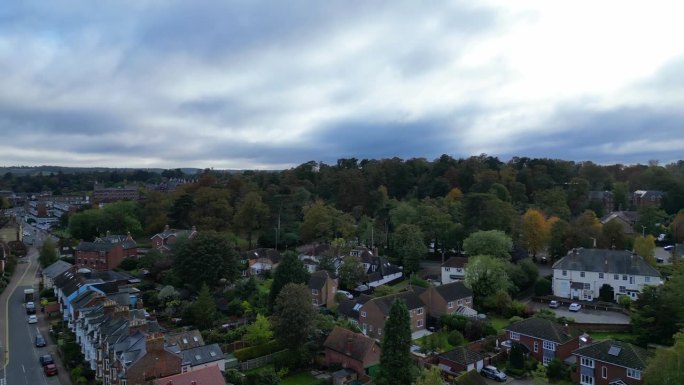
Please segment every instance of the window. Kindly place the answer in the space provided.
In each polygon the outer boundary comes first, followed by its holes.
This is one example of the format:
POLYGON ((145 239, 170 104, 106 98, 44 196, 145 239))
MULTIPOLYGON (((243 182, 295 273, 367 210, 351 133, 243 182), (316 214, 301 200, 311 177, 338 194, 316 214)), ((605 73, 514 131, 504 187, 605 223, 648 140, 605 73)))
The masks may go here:
POLYGON ((626 293, 626 287, 624 286, 619 286, 619 293, 626 293))
POLYGON ((641 379, 641 373, 639 370, 631 369, 628 368, 627 371, 627 377, 639 380, 641 379))
POLYGON ((544 356, 543 359, 543 365, 546 366, 552 361, 552 357, 548 356, 544 356))
POLYGON ((459 299, 457 302, 458 305, 462 305, 463 304, 463 300, 459 299))
POLYGON ((423 321, 422 319, 418 319, 417 322, 417 327, 419 328, 423 327, 423 321))
POLYGON ((622 280, 625 281, 627 280, 627 275, 622 275, 622 280))
POLYGON ((510 339, 513 340, 519 341, 520 340, 520 336, 519 333, 513 332, 511 330, 510 335, 510 339))
POLYGON ((563 270, 562 273, 563 276, 567 276, 567 270, 563 270))
POLYGON ((452 309, 454 306, 454 304, 452 300, 450 303, 449 301, 447 305, 448 309, 452 309))
POLYGON ((449 267, 445 267, 445 271, 449 272, 450 270, 450 268, 449 267))
POLYGON ((583 271, 581 272, 580 273, 580 277, 584 278, 585 276, 585 272, 583 271))
POLYGON ((604 366, 602 368, 602 378, 606 379, 607 377, 607 368, 608 367, 604 366))
POLYGON ((377 334, 380 335, 382 335, 382 329, 380 328, 377 329, 377 334))
POLYGON ((594 385, 594 379, 592 376, 586 375, 582 374, 584 375, 581 375, 581 379, 580 384, 585 385, 594 385))
POLYGON ((416 311, 416 312, 418 315, 422 315, 423 313, 423 308, 421 307, 422 308, 418 308, 416 311))
POLYGON ((650 277, 648 276, 645 277, 645 282, 648 283, 650 282, 650 277))
POLYGON ((361 317, 366 317, 366 311, 361 311, 361 317))
POLYGON ((372 332, 373 330, 373 326, 371 323, 368 327, 369 332, 372 332))
POLYGON ((581 365, 586 367, 593 368, 594 368, 594 360, 589 358, 583 357, 581 357, 581 365))
POLYGON ((318 290, 316 289, 312 289, 312 295, 318 295, 318 290))
POLYGON ((556 346, 554 342, 544 340, 543 343, 543 347, 545 350, 554 351, 556 346))
POLYGON ((538 343, 536 340, 534 343, 533 349, 536 354, 538 351, 538 343))
POLYGON ((614 280, 619 280, 619 275, 618 274, 614 274, 614 280))
POLYGON ((603 279, 604 277, 604 273, 599 273, 599 279, 603 279))

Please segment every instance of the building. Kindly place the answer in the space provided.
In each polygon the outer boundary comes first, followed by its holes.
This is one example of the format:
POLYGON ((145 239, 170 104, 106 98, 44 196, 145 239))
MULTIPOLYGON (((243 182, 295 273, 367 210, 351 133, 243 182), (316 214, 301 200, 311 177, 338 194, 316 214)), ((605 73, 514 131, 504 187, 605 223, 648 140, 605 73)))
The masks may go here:
POLYGON ((226 382, 220 370, 215 366, 209 366, 209 367, 193 371, 156 379, 151 383, 154 385, 226 385, 226 382))
POLYGON ((315 306, 324 306, 328 307, 335 304, 335 297, 338 285, 337 279, 333 279, 328 272, 324 270, 314 272, 310 276, 308 286, 311 291, 312 303, 315 306))
POLYGON ((138 332, 132 335, 129 341, 123 342, 129 346, 120 347, 120 352, 113 348, 112 363, 113 369, 108 377, 111 385, 145 384, 155 379, 181 373, 181 357, 165 348, 163 334, 159 333, 146 334, 138 332))
POLYGON ((648 360, 651 356, 649 352, 644 349, 628 343, 610 340, 603 340, 578 349, 573 352, 577 359, 576 369, 572 376, 575 383, 579 385, 640 385, 644 384, 643 372, 647 365, 648 360))
POLYGON ((662 285, 661 274, 640 256, 628 251, 597 249, 575 249, 553 265, 553 293, 557 297, 590 301, 599 297, 600 288, 606 283, 613 288, 614 300, 620 295, 627 295, 634 300, 646 285, 662 285))
POLYGON ((633 192, 632 197, 632 202, 635 207, 638 208, 650 206, 656 207, 660 207, 662 200, 664 196, 664 192, 655 190, 638 190, 633 192))
POLYGON ((136 201, 140 199, 140 193, 137 186, 130 186, 114 187, 108 188, 101 184, 95 183, 92 198, 94 204, 108 203, 122 201, 136 201))
POLYGON ((479 353, 461 346, 447 352, 443 353, 438 356, 439 361, 438 366, 442 372, 446 375, 447 379, 452 379, 460 375, 460 373, 475 370, 478 372, 483 368, 485 357, 479 353))
POLYGON ((182 361, 182 372, 192 371, 205 368, 211 366, 217 366, 221 371, 225 371, 225 361, 223 353, 219 345, 215 343, 215 344, 199 346, 187 349, 181 351, 182 361))
POLYGON ((391 263, 385 258, 378 256, 377 254, 366 248, 355 248, 350 251, 350 256, 358 257, 360 260, 366 273, 365 282, 362 282, 371 287, 376 287, 401 279, 403 276, 403 272, 402 268, 391 263))
POLYGON ((632 211, 616 211, 604 216, 600 220, 601 224, 605 225, 612 222, 618 223, 621 227, 624 234, 630 236, 634 236, 635 232, 634 226, 637 221, 639 216, 638 212, 632 211))
POLYGON ((532 317, 512 324, 505 328, 507 338, 514 342, 524 345, 530 353, 531 356, 546 365, 554 359, 564 361, 573 354, 571 353, 579 347, 579 333, 570 332, 567 327, 556 322, 547 319, 532 317))
POLYGON ((185 237, 191 240, 197 233, 195 225, 190 229, 171 229, 167 224, 163 231, 154 235, 150 238, 152 242, 154 248, 158 250, 161 253, 166 253, 170 251, 173 244, 181 237, 185 237))
POLYGON ((247 269, 243 272, 243 276, 260 275, 270 272, 276 269, 282 259, 282 256, 278 250, 270 248, 261 248, 252 250, 242 253, 241 260, 247 269))
POLYGON ((45 289, 51 289, 53 286, 55 278, 73 267, 73 265, 69 263, 62 260, 59 260, 54 263, 42 269, 41 274, 43 285, 45 289))
POLYGON ((611 212, 614 210, 614 194, 610 191, 589 191, 588 195, 588 199, 590 202, 594 202, 601 205, 604 213, 611 212))
POLYGON ((460 307, 465 307, 472 308, 473 302, 473 294, 472 290, 466 287, 463 282, 452 282, 452 283, 436 286, 431 286, 427 288, 417 287, 412 287, 412 290, 417 293, 424 304, 426 305, 429 316, 434 318, 438 318, 443 315, 450 314, 456 314, 460 307))
POLYGON ((418 295, 411 291, 407 291, 394 294, 373 298, 362 304, 360 304, 358 310, 359 314, 358 323, 364 334, 374 338, 381 339, 383 336, 383 330, 393 304, 397 300, 403 300, 406 304, 410 315, 411 329, 412 333, 424 331, 426 327, 426 320, 427 314, 426 307, 418 295))
POLYGON ((125 258, 137 256, 137 245, 130 235, 124 236, 109 236, 101 238, 97 238, 94 242, 82 242, 76 247, 75 258, 76 266, 80 268, 85 268, 97 271, 104 271, 111 270, 117 267, 125 258))
POLYGON ((449 257, 441 266, 441 283, 446 284, 459 281, 463 281, 465 278, 465 269, 468 259, 464 257, 449 257))
POLYGON ((362 334, 356 333, 336 325, 323 344, 325 352, 325 360, 327 365, 339 364, 344 368, 353 370, 360 377, 369 373, 370 369, 379 363, 381 350, 377 341, 362 334))

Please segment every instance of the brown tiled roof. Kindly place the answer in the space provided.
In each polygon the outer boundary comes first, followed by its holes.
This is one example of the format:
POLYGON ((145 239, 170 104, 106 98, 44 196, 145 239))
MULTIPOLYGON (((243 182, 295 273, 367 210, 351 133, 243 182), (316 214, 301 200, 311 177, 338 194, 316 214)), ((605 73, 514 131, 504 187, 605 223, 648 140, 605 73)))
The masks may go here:
POLYGON ((170 383, 174 385, 192 385, 194 381, 198 385, 226 385, 226 382, 220 370, 217 365, 212 365, 205 368, 195 370, 154 380, 152 385, 166 385, 170 383))
POLYGON ((468 258, 462 257, 451 257, 445 261, 441 266, 442 267, 450 267, 463 268, 467 264, 468 258))
MULTIPOLYGON (((346 355, 360 362, 363 362, 365 358, 372 349, 380 349, 379 345, 377 345, 376 341, 362 334, 353 332, 336 325, 324 343, 324 347, 346 355)), ((374 364, 367 362, 363 363, 367 365, 374 364)))

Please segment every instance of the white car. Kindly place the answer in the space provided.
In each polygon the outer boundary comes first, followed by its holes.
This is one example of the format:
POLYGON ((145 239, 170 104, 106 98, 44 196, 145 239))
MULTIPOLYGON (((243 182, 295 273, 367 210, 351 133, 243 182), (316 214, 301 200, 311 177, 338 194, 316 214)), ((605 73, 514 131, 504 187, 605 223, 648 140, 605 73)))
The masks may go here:
POLYGON ((34 324, 38 322, 37 317, 36 315, 29 315, 27 319, 27 322, 30 324, 34 324))
POLYGON ((573 311, 576 312, 580 310, 582 306, 581 304, 575 303, 571 303, 569 307, 569 311, 573 311))
POLYGON ((338 290, 337 293, 340 294, 344 295, 347 299, 352 299, 354 298, 352 294, 350 292, 343 290, 338 290))

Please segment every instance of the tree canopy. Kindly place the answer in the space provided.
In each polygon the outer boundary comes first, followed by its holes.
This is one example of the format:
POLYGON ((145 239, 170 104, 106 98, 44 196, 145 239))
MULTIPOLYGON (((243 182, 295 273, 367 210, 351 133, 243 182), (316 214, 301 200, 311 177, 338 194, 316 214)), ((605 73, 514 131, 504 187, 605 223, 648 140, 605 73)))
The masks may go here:
POLYGON ((385 329, 381 347, 380 368, 375 383, 379 385, 411 384, 415 377, 414 369, 410 351, 411 343, 411 330, 409 313, 406 305, 403 300, 399 299, 392 304, 389 316, 385 324, 385 329))
POLYGON ((204 283, 214 286, 223 278, 232 283, 240 274, 242 267, 238 260, 237 253, 226 235, 211 231, 201 231, 191 239, 179 239, 174 246, 173 269, 175 274, 185 283, 196 289, 204 283))
POLYGON ((511 238, 503 232, 498 230, 492 230, 488 231, 479 231, 472 233, 469 237, 465 239, 463 246, 466 253, 471 256, 483 255, 487 255, 506 260, 510 259, 510 254, 513 248, 513 244, 511 238))

